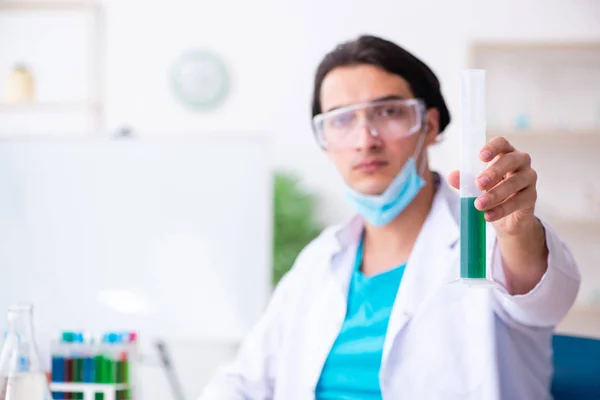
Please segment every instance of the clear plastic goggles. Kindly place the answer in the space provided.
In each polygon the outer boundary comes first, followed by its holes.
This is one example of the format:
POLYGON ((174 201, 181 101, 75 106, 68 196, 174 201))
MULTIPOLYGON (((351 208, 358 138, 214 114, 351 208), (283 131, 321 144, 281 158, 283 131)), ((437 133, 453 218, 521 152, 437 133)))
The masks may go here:
POLYGON ((420 131, 423 123, 425 112, 425 106, 423 101, 419 99, 393 99, 352 105, 333 110, 328 112, 316 115, 313 119, 313 128, 317 140, 323 149, 332 150, 355 147, 364 127, 372 136, 387 140, 400 139, 420 131))

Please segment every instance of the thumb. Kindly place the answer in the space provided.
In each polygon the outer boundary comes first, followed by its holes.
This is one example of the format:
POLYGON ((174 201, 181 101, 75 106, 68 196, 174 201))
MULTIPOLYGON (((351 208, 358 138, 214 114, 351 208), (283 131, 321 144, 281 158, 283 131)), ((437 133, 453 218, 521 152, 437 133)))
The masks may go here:
POLYGON ((460 171, 458 170, 452 170, 448 176, 448 181, 450 185, 456 189, 460 189, 460 171))

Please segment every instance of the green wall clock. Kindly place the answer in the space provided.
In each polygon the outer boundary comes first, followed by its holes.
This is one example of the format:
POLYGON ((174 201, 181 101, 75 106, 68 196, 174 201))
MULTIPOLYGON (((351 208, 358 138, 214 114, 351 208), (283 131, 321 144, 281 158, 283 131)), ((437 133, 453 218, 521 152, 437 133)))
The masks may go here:
POLYGON ((230 78, 228 70, 224 62, 218 54, 214 52, 205 50, 198 50, 184 53, 176 59, 172 66, 171 70, 170 81, 172 89, 177 99, 183 104, 191 109, 200 110, 207 110, 215 108, 222 104, 229 92, 230 88, 230 78))

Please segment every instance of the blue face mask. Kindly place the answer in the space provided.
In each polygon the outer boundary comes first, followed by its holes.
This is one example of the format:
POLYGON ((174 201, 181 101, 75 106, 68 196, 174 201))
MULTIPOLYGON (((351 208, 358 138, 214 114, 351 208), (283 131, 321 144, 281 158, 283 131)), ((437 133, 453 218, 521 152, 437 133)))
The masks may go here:
POLYGON ((379 226, 386 225, 402 212, 409 203, 413 200, 425 183, 417 171, 415 158, 411 157, 387 188, 382 194, 376 195, 369 195, 360 193, 346 185, 346 199, 364 219, 374 225, 379 226))

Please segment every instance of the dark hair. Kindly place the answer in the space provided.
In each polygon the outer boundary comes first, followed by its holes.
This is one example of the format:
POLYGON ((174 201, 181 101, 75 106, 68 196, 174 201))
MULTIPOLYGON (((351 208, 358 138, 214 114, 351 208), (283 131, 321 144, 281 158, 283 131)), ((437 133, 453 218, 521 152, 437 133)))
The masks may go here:
POLYGON ((340 44, 323 58, 316 71, 312 103, 312 117, 322 112, 320 98, 320 93, 323 80, 328 73, 338 67, 363 64, 368 64, 376 66, 390 73, 400 76, 407 81, 416 98, 420 98, 425 102, 426 108, 436 108, 440 115, 439 125, 440 134, 450 122, 450 114, 442 95, 438 79, 429 67, 411 53, 394 43, 378 37, 367 35, 363 35, 354 40, 340 44))

